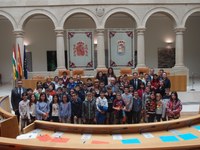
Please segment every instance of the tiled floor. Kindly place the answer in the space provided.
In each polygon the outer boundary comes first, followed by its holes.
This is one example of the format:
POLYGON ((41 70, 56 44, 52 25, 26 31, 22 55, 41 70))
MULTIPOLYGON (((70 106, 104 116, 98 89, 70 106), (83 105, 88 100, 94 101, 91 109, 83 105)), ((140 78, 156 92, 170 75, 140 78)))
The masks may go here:
MULTIPOLYGON (((187 88, 187 92, 178 92, 178 95, 183 104, 183 108, 182 112, 197 112, 199 111, 200 103, 200 78, 196 78, 198 79, 193 80, 193 83, 191 79, 190 80, 189 84, 187 88)), ((0 96, 10 95, 11 93, 11 91, 13 86, 10 84, 3 84, 5 85, 0 85, 0 96)))

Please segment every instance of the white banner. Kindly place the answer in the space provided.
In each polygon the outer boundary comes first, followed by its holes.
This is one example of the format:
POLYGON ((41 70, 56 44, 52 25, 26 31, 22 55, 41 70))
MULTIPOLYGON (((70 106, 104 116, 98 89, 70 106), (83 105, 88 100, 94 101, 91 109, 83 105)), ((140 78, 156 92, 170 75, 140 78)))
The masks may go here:
POLYGON ((108 31, 109 47, 109 60, 108 58, 109 63, 109 67, 119 68, 120 67, 134 67, 134 47, 133 43, 134 39, 134 34, 133 29, 111 29, 108 31))

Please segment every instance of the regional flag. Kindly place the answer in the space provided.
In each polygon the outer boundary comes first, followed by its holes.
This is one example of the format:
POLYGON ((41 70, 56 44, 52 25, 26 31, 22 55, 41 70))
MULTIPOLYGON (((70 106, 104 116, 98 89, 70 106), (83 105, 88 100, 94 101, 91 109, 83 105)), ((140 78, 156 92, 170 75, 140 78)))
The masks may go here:
POLYGON ((22 79, 23 75, 22 64, 21 56, 19 43, 18 46, 18 59, 17 63, 19 63, 17 65, 18 67, 19 79, 22 79))
POLYGON ((14 80, 18 79, 18 73, 16 63, 16 50, 14 45, 13 50, 12 60, 13 70, 13 78, 14 80))

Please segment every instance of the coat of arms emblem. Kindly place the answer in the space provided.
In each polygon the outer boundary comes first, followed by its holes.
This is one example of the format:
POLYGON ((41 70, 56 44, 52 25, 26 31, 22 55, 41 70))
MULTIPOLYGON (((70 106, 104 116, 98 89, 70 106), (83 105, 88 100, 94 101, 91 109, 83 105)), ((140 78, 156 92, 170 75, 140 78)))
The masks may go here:
POLYGON ((117 47, 117 52, 120 54, 124 54, 125 52, 125 42, 126 41, 120 40, 116 43, 118 44, 117 47))
POLYGON ((76 56, 88 56, 88 48, 87 44, 86 44, 82 41, 80 41, 75 44, 74 45, 73 52, 75 57, 76 56))

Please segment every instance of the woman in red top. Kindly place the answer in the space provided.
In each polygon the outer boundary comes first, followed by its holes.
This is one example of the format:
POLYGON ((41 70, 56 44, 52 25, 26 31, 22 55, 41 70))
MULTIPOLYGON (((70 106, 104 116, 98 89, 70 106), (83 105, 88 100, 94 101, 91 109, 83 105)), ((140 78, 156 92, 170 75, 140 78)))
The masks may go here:
POLYGON ((180 113, 182 109, 182 104, 180 100, 179 101, 177 92, 172 92, 171 95, 171 97, 168 103, 167 104, 167 114, 168 120, 177 119, 180 117, 180 113))

